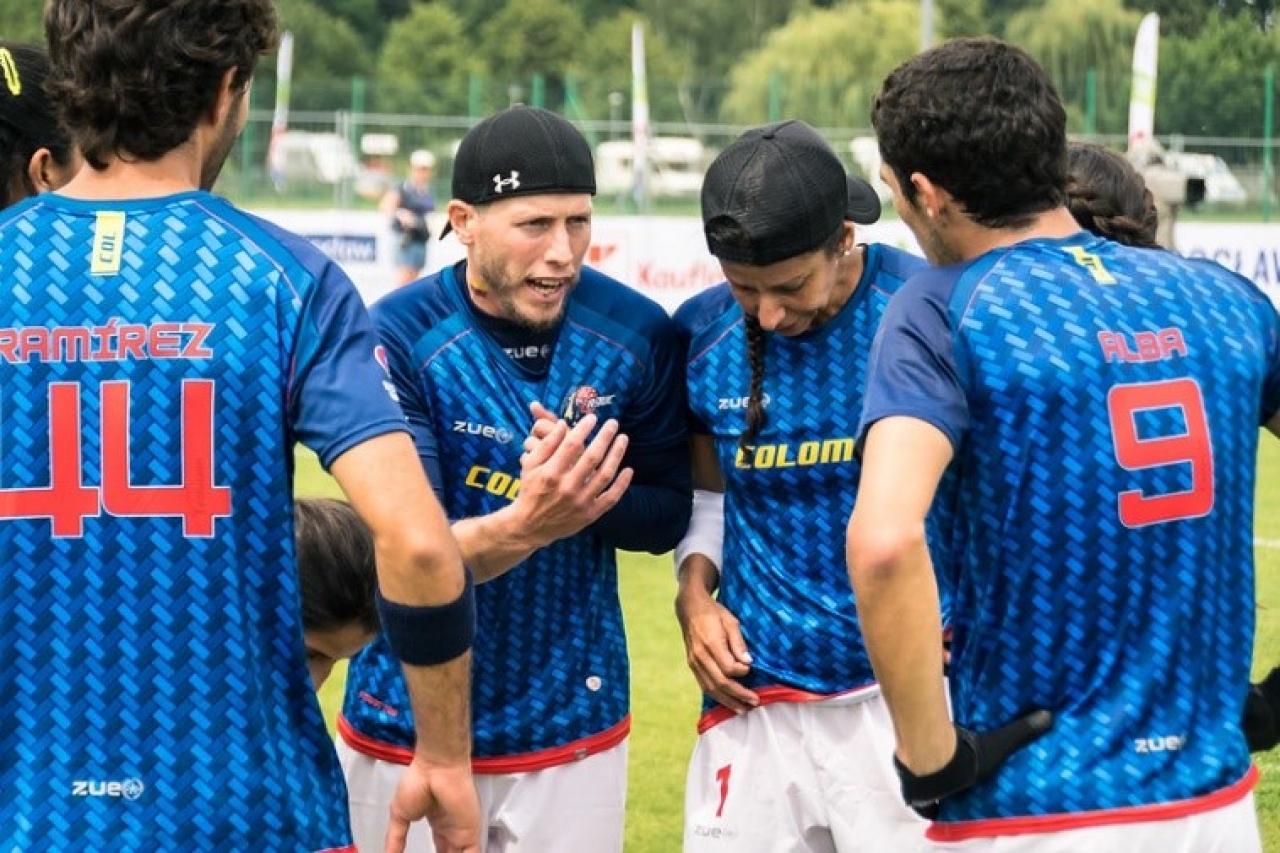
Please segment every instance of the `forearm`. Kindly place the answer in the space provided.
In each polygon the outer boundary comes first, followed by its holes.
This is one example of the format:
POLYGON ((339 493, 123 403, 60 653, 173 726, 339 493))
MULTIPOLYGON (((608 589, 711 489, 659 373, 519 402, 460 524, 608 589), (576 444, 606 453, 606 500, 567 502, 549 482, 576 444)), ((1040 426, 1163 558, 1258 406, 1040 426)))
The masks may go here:
POLYGON ((515 506, 508 506, 491 514, 458 520, 452 524, 452 533, 462 553, 464 563, 470 567, 476 583, 484 583, 502 575, 547 543, 537 538, 536 531, 531 530, 516 517, 515 506))
POLYGON ((678 444, 640 451, 629 451, 623 462, 635 471, 632 483, 619 502, 596 521, 590 529, 614 547, 623 550, 659 554, 669 552, 680 542, 688 527, 692 505, 692 485, 691 464, 688 444, 682 439, 678 444))
POLYGON ((705 594, 709 596, 714 594, 718 588, 719 580, 719 571, 716 565, 704 555, 691 552, 677 569, 678 596, 688 593, 700 595, 705 594))
POLYGON ((471 653, 467 653, 444 664, 429 666, 403 665, 414 718, 416 739, 415 756, 433 765, 448 765, 469 764, 471 755, 471 732, 469 704, 471 653))
POLYGON ((686 488, 663 485, 638 485, 633 483, 616 506, 600 518, 591 528, 613 547, 628 551, 641 551, 656 554, 666 553, 677 545, 687 530, 692 501, 691 492, 686 488))
POLYGON ((393 433, 359 444, 335 460, 330 469, 373 534, 378 582, 378 606, 385 634, 398 658, 404 661, 422 754, 439 763, 466 764, 469 760, 469 652, 475 633, 474 596, 444 515, 416 464, 412 443, 404 433, 393 433))
POLYGON ((380 596, 379 611, 385 633, 404 670, 414 718, 417 757, 434 765, 470 765, 470 652, 475 630, 474 592, 458 559, 447 528, 442 523, 434 532, 435 548, 420 546, 416 552, 395 547, 378 547, 380 596), (438 559, 446 554, 452 559, 438 559))
POLYGON ((868 654, 893 720, 900 760, 917 773, 928 773, 945 765, 955 752, 955 736, 948 712, 943 679, 942 632, 938 595, 921 524, 918 535, 910 537, 902 546, 883 552, 883 557, 859 549, 851 541, 849 558, 860 625, 868 654))
MULTIPOLYGON (((458 545, 464 563, 471 569, 475 583, 484 583, 500 576, 547 543, 536 537, 536 532, 518 518, 516 505, 510 505, 487 515, 467 518, 451 522, 451 533, 458 545)), ((420 453, 420 459, 439 500, 443 503, 445 498, 440 485, 443 480, 439 459, 433 454, 420 453)))
POLYGON ((677 593, 675 601, 676 614, 683 626, 689 612, 708 605, 712 602, 719 583, 719 570, 712 561, 702 554, 692 553, 677 567, 677 593))

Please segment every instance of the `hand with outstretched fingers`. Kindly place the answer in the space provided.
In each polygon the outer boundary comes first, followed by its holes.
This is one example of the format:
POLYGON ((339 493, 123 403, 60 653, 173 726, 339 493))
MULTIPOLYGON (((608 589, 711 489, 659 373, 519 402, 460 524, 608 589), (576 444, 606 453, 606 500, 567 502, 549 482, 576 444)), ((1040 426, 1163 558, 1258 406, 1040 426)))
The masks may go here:
POLYGON ((621 466, 629 441, 616 420, 607 420, 596 429, 598 418, 590 414, 571 426, 562 420, 538 416, 536 407, 534 424, 524 444, 525 451, 521 458, 521 488, 511 506, 521 520, 521 529, 535 532, 542 546, 576 534, 597 520, 619 502, 631 483, 634 473, 631 468, 621 466))

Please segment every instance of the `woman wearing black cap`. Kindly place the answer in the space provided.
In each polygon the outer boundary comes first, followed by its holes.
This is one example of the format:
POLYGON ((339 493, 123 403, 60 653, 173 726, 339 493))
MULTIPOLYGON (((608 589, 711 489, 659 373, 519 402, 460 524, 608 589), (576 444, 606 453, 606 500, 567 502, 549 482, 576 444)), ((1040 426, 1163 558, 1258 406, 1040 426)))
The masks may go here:
POLYGON ((690 668, 706 696, 685 790, 684 853, 773 853, 780 850, 913 851, 923 846, 925 823, 901 802, 891 761, 894 732, 865 650, 843 558, 846 521, 858 490, 859 464, 853 451, 865 372, 874 334, 891 296, 925 261, 888 245, 858 241, 857 227, 877 221, 881 202, 867 182, 848 177, 838 157, 811 126, 792 121, 750 130, 724 150, 708 168, 701 195, 705 236, 728 281, 686 301, 675 317, 686 342, 695 492, 693 521, 675 556, 679 587, 676 604, 690 668))
POLYGON ((36 193, 58 188, 70 180, 82 163, 69 138, 58 122, 43 87, 49 67, 48 57, 41 48, 0 41, 0 181, 0 210, 36 193))

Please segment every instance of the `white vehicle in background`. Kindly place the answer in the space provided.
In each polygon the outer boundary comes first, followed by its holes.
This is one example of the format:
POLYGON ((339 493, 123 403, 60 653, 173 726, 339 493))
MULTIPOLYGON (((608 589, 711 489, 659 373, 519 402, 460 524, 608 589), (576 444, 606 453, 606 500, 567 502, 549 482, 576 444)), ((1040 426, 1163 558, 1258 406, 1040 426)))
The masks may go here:
POLYGON ((1171 151, 1166 150, 1163 155, 1164 163, 1189 178, 1203 178, 1205 190, 1204 202, 1211 204, 1244 204, 1248 199, 1246 190, 1221 157, 1212 154, 1171 151))
POLYGON ((272 141, 269 151, 269 167, 272 180, 278 189, 292 185, 320 184, 333 185, 356 177, 359 170, 359 163, 347 140, 339 134, 289 130, 272 141))
MULTIPOLYGON (((710 159, 705 147, 698 139, 687 137, 659 137, 649 139, 646 155, 647 171, 647 192, 651 198, 668 197, 695 197, 700 193, 703 176, 710 159)), ((634 146, 631 139, 602 142, 595 151, 597 186, 597 192, 602 195, 621 195, 631 191, 634 181, 634 146)))
POLYGON ((873 136, 862 136, 851 139, 849 145, 853 160, 861 172, 861 176, 869 182, 876 191, 883 203, 891 203, 892 197, 892 190, 880 177, 881 158, 877 139, 873 136))

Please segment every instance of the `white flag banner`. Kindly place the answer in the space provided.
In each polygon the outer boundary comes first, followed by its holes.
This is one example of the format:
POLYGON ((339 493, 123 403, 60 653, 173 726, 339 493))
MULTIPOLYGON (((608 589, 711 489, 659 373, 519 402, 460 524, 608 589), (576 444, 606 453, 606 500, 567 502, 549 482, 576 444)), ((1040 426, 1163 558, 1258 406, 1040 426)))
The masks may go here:
POLYGON ((1156 91, 1158 51, 1159 17, 1156 13, 1149 13, 1142 19, 1135 41, 1132 69, 1132 86, 1129 112, 1128 145, 1131 151, 1143 144, 1154 140, 1154 114, 1156 91))

